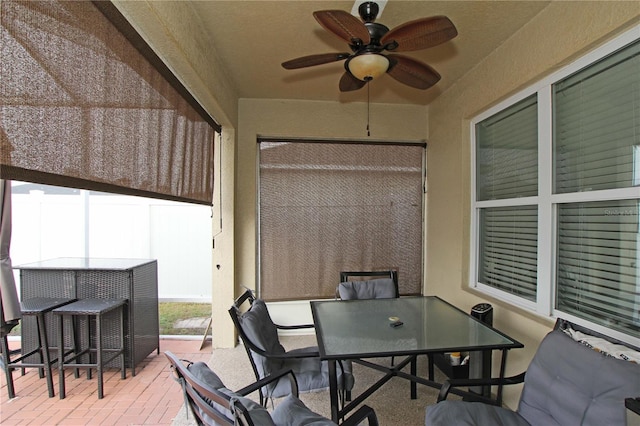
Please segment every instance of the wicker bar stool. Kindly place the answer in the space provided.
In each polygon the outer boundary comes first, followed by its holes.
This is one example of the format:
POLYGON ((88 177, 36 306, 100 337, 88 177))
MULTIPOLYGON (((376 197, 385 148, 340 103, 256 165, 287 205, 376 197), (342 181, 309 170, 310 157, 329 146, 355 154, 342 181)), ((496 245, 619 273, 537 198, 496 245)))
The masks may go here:
POLYGON ((125 348, 125 336, 124 311, 127 301, 126 299, 82 299, 56 309, 52 312, 58 316, 59 336, 59 350, 64 351, 65 343, 65 333, 63 327, 63 319, 66 315, 71 317, 71 339, 73 347, 69 357, 65 356, 58 364, 59 372, 59 391, 60 399, 65 399, 65 368, 74 368, 77 374, 78 368, 87 368, 87 379, 91 379, 91 368, 97 369, 98 390, 98 398, 102 399, 104 395, 103 386, 103 370, 105 365, 116 358, 120 358, 121 379, 126 379, 125 348), (118 314, 120 334, 119 348, 103 348, 103 321, 105 316, 114 311, 118 314), (77 335, 77 323, 80 317, 85 317, 87 321, 86 331, 87 335, 87 348, 80 349, 80 340, 77 335), (95 323, 95 335, 91 336, 91 326, 92 318, 95 323), (89 362, 85 363, 79 362, 84 355, 89 355, 89 362), (95 354, 95 362, 92 362, 91 354, 95 354), (90 343, 95 339, 95 347, 90 343), (105 353, 109 352, 110 356, 105 357, 105 353))
POLYGON ((52 371, 51 366, 56 363, 61 356, 59 351, 57 358, 51 358, 50 350, 56 348, 49 345, 47 323, 46 318, 47 314, 55 309, 77 300, 72 298, 51 298, 37 297, 24 300, 20 303, 22 316, 34 316, 36 320, 38 334, 37 339, 38 343, 36 347, 30 350, 23 347, 19 357, 11 359, 12 352, 9 350, 7 336, 3 335, 0 342, 2 353, 2 365, 5 370, 7 383, 8 395, 10 399, 15 398, 15 390, 13 382, 13 370, 21 368, 24 375, 25 368, 38 368, 40 378, 46 377, 49 397, 54 397, 55 395, 52 378, 52 371), (37 360, 33 360, 36 355, 38 356, 37 360))

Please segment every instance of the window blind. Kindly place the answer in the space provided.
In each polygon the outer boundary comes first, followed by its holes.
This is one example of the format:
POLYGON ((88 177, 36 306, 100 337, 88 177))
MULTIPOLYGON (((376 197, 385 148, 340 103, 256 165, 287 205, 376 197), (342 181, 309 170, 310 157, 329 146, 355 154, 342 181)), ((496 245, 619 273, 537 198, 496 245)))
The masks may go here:
POLYGON ((594 321, 627 334, 640 337, 640 257, 639 200, 622 200, 615 201, 563 204, 558 207, 557 303, 557 309, 594 321))
MULTIPOLYGON (((554 115, 554 187, 557 194, 639 187, 640 145, 640 42, 636 41, 553 85, 554 115)), ((633 336, 640 337, 640 251, 639 198, 559 204, 557 230, 558 237, 556 308, 633 336)))
POLYGON ((476 194, 477 200, 505 199, 537 195, 538 158, 537 147, 537 101, 534 95, 497 114, 476 124, 476 170, 477 178, 476 194))
POLYGON ((259 207, 260 287, 261 297, 267 300, 293 300, 334 297, 341 271, 397 270, 401 295, 420 294, 422 286, 422 234, 423 145, 382 144, 263 140, 260 144, 259 207))
POLYGON ((634 158, 633 151, 640 143, 640 42, 636 42, 560 82, 553 86, 555 186, 555 193, 564 193, 621 188, 640 185, 634 178, 634 158))
POLYGON ((480 242, 478 270, 478 281, 484 284, 531 301, 536 301, 537 283, 537 249, 538 219, 537 206, 519 206, 517 207, 485 208, 481 209, 479 218, 480 242))
POLYGON ((0 12, 0 40, 3 58, 0 62, 0 178, 206 204, 211 204, 213 195, 213 138, 219 127, 170 72, 110 2, 66 1, 23 1, 3 0, 0 12))

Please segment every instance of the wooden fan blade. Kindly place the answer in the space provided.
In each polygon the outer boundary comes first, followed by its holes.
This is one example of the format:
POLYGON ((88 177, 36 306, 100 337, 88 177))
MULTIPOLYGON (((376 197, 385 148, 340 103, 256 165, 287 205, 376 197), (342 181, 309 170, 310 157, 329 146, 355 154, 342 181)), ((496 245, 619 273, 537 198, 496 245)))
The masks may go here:
POLYGON ((361 88, 366 85, 366 82, 358 79, 352 75, 348 72, 345 72, 342 76, 339 83, 339 88, 341 92, 345 92, 357 90, 361 88))
POLYGON ((452 22, 446 16, 435 16, 411 21, 394 28, 384 35, 381 40, 381 45, 392 51, 411 51, 429 48, 440 44, 450 40, 457 36, 457 30, 452 22))
POLYGON ((351 55, 348 53, 328 53, 326 54, 318 54, 301 57, 287 61, 282 63, 283 68, 288 69, 295 69, 308 67, 334 62, 348 58, 351 55))
POLYGON ((338 10, 325 10, 323 11, 317 11, 313 13, 315 18, 324 28, 352 45, 369 44, 370 40, 369 32, 365 25, 357 18, 346 11, 338 10))
POLYGON ((441 77, 434 69, 427 65, 412 58, 393 54, 386 55, 390 60, 391 64, 390 68, 387 72, 391 77, 404 84, 418 89, 425 90, 433 86, 439 81, 441 77))

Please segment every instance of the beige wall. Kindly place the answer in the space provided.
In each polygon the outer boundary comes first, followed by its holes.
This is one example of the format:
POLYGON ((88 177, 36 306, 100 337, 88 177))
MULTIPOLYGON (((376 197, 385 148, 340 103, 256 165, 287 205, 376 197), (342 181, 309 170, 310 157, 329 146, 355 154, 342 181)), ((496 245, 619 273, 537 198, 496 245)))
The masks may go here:
POLYGON ((256 280, 256 248, 257 236, 256 231, 257 137, 317 138, 388 141, 423 141, 428 131, 427 107, 374 104, 370 106, 370 122, 371 136, 367 137, 366 129, 367 117, 367 103, 345 103, 279 100, 241 99, 239 106, 239 117, 236 201, 236 245, 237 267, 236 284, 254 288, 256 280))
MULTIPOLYGON (((429 113, 430 124, 427 173, 429 182, 426 267, 427 271, 426 294, 436 294, 466 310, 481 301, 488 301, 494 305, 494 326, 525 343, 525 350, 512 350, 509 356, 508 373, 517 373, 525 369, 540 340, 553 324, 551 320, 545 320, 509 307, 498 301, 468 290, 469 264, 470 194, 471 177, 469 120, 478 113, 553 71, 620 32, 634 20, 638 22, 640 2, 552 2, 549 6, 431 105, 429 113)), ((507 404, 516 406, 519 390, 507 393, 507 404)))
POLYGON ((237 91, 222 66, 214 47, 206 43, 207 38, 201 36, 207 32, 199 17, 187 2, 163 1, 132 1, 114 0, 113 3, 132 25, 212 116, 223 126, 237 127, 237 91))

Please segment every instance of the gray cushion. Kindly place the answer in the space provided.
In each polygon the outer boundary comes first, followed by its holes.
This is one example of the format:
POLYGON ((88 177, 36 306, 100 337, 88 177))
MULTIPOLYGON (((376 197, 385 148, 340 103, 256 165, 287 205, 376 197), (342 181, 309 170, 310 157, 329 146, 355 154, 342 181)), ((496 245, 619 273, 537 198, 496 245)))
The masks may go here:
POLYGON ((465 425, 483 425, 487 424, 508 425, 530 424, 536 426, 550 426, 581 425, 585 426, 616 425, 626 425, 625 398, 640 394, 640 365, 635 363, 606 356, 574 340, 562 332, 557 330, 549 333, 542 341, 527 371, 517 414, 503 409, 482 404, 457 401, 445 401, 427 408, 426 425, 460 424, 465 425))
POLYGON ((427 407, 425 422, 427 426, 494 426, 527 426, 530 424, 516 413, 508 409, 477 402, 449 401, 444 401, 427 407))
MULTIPOLYGON (((300 393, 329 389, 329 382, 328 361, 322 361, 317 357, 311 357, 309 358, 297 358, 289 359, 284 362, 284 368, 292 370, 296 378, 300 393)), ((352 372, 352 365, 351 361, 342 361, 342 369, 339 362, 336 367, 337 371, 338 385, 342 389, 342 381, 344 377, 344 389, 351 390, 354 385, 354 378, 352 372)), ((276 388, 270 390, 270 395, 277 397, 287 396, 291 391, 288 380, 280 380, 277 384, 276 388)), ((317 346, 290 351, 289 353, 293 353, 308 350, 317 350, 317 346)))
MULTIPOLYGON (((251 353, 260 377, 263 378, 282 369, 292 370, 295 375, 300 393, 329 388, 328 363, 323 362, 317 357, 278 359, 268 359, 252 351, 251 353)), ((263 300, 256 299, 249 310, 240 316, 240 324, 247 337, 257 346, 271 353, 286 353, 279 341, 277 329, 268 312, 267 307, 263 300)), ((289 380, 279 380, 265 387, 264 393, 269 396, 279 398, 292 393, 289 380)), ((350 361, 343 361, 345 373, 344 377, 346 389, 352 390, 354 382, 352 372, 352 366, 350 361)), ((308 352, 318 352, 318 346, 294 349, 289 354, 308 352)), ((342 372, 338 366, 338 384, 342 383, 342 372)))
MULTIPOLYGON (((233 400, 242 404, 248 412, 249 415, 256 425, 275 426, 268 411, 259 404, 252 400, 242 396, 226 388, 218 376, 203 362, 196 362, 187 367, 190 372, 198 379, 206 384, 210 387, 228 396, 233 400)), ((205 398, 210 405, 229 419, 234 422, 234 416, 229 409, 205 398)), ((219 424, 202 412, 200 413, 205 419, 207 424, 219 425, 219 424)))
POLYGON ((527 371, 518 411, 523 418, 533 425, 568 425, 572 424, 591 425, 603 425, 626 424, 624 398, 640 394, 640 365, 634 363, 605 356, 575 341, 560 331, 552 331, 543 340, 527 371))
POLYGON ((336 423, 311 411, 305 404, 293 395, 289 395, 280 402, 272 413, 272 420, 279 426, 336 426, 336 423))
POLYGON ((373 299, 396 298, 396 290, 394 282, 391 278, 381 278, 372 280, 341 282, 338 287, 338 292, 342 300, 369 299, 373 299))
MULTIPOLYGON (((257 299, 252 304, 251 308, 246 312, 239 316, 239 321, 242 328, 248 339, 261 349, 269 353, 278 354, 284 354, 285 350, 279 341, 277 329, 270 316, 266 305, 263 300, 257 299)), ((265 377, 270 374, 283 368, 283 361, 276 359, 268 359, 252 352, 252 356, 261 377, 265 377)))

